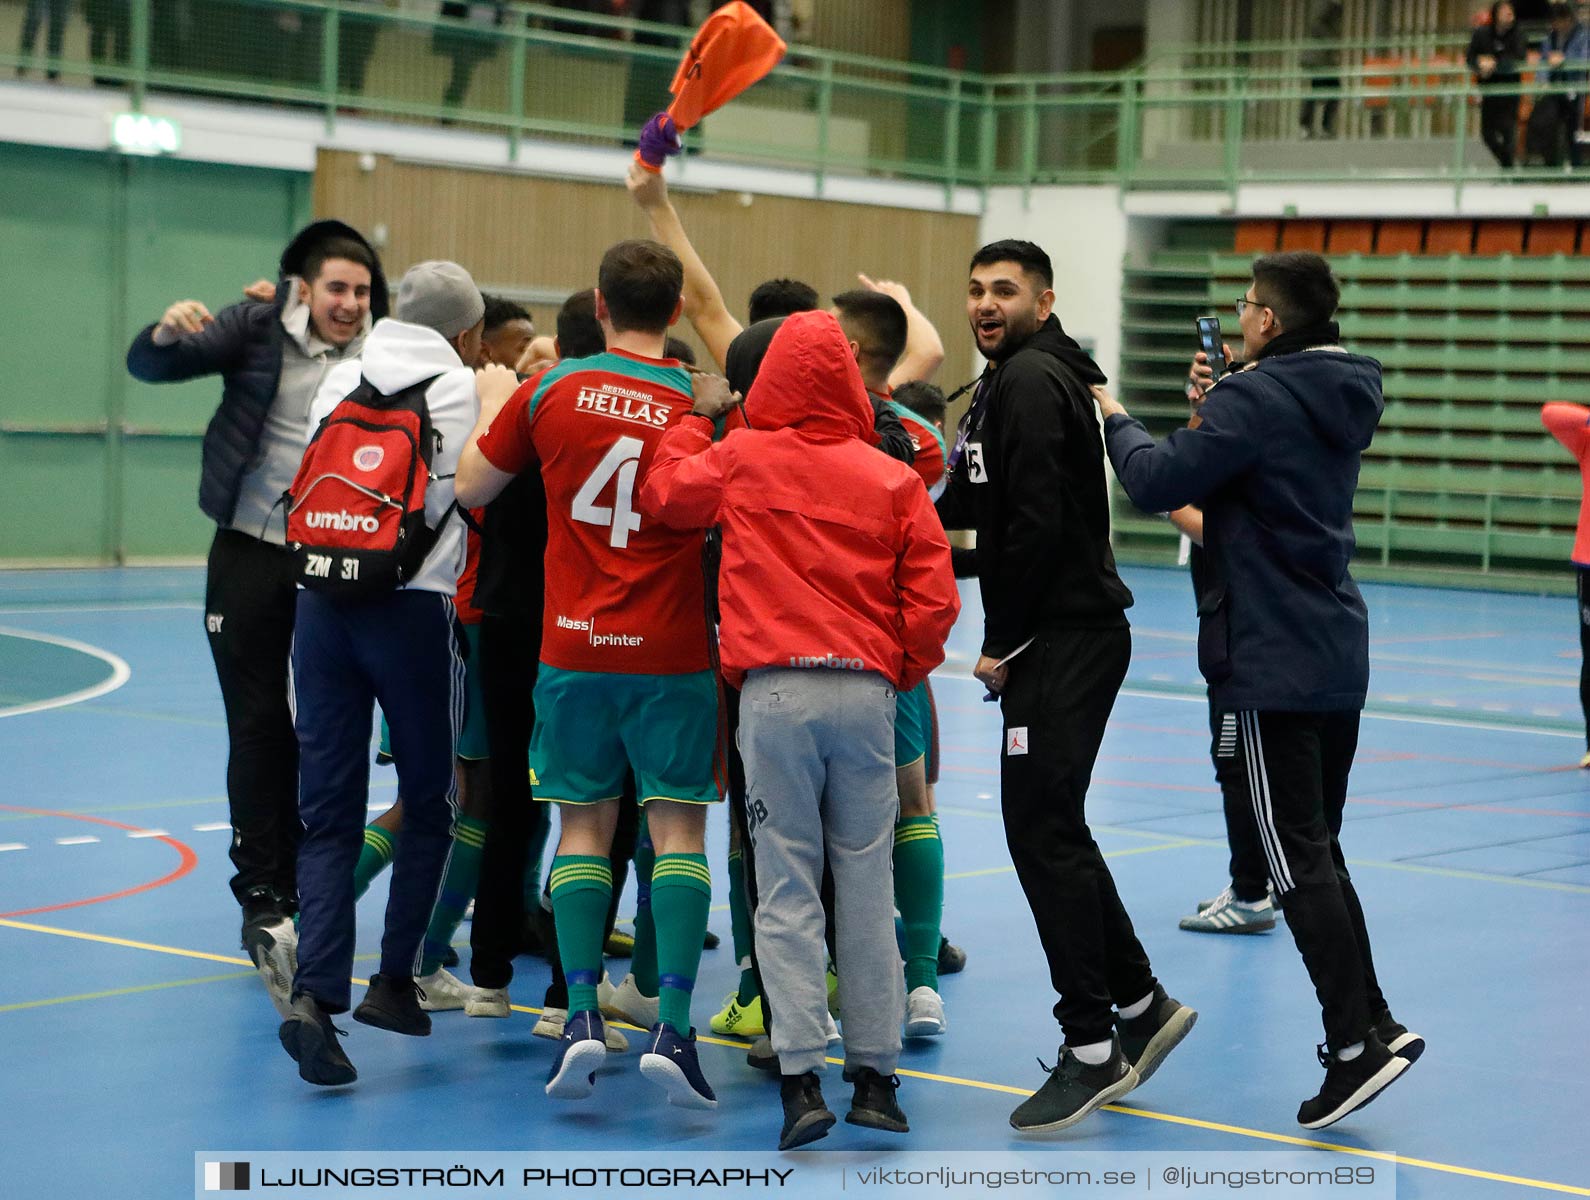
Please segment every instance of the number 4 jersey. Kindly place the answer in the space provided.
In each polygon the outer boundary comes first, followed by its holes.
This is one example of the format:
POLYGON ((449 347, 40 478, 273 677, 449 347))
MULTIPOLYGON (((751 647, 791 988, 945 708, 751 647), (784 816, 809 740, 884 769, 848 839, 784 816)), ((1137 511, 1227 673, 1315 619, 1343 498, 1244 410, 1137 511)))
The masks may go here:
POLYGON ((700 531, 682 532, 642 518, 635 508, 638 480, 649 466, 664 431, 691 411, 690 373, 676 361, 650 359, 615 350, 583 359, 565 360, 520 387, 478 441, 480 451, 499 470, 518 473, 539 462, 547 496, 548 530, 541 662, 572 671, 669 675, 710 669, 700 531))

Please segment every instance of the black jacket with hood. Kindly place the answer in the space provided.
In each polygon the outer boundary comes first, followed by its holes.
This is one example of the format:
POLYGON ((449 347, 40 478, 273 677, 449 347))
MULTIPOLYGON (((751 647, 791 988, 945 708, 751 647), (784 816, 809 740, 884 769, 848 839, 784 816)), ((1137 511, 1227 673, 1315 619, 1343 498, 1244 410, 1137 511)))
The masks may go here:
POLYGON ((289 294, 287 278, 301 275, 311 250, 329 238, 347 238, 367 247, 376 266, 372 276, 370 310, 372 321, 388 315, 388 287, 376 252, 356 230, 340 221, 324 220, 312 223, 297 234, 282 253, 274 302, 243 301, 221 310, 204 330, 163 347, 152 343, 153 323, 136 336, 127 354, 127 369, 137 379, 150 383, 176 382, 219 372, 223 380, 222 400, 204 433, 199 497, 200 509, 220 526, 227 526, 234 516, 242 478, 253 462, 266 418, 279 384, 286 333, 280 318, 289 294))
POLYGON ((986 375, 959 434, 966 442, 936 508, 946 529, 976 529, 976 561, 986 622, 982 654, 1001 659, 1038 634, 1077 629, 1123 627, 1132 595, 1118 575, 1110 543, 1108 500, 1098 422, 1089 384, 1105 382, 1105 375, 1052 316, 1016 352, 986 375))
POLYGON ((1320 345, 1260 358, 1253 368, 1224 377, 1207 395, 1198 429, 1179 429, 1157 445, 1141 424, 1127 416, 1114 415, 1104 425, 1109 454, 1122 485, 1137 507, 1157 513, 1197 503, 1204 513, 1204 560, 1199 600, 1199 663, 1215 703, 1225 711, 1333 711, 1362 709, 1368 685, 1368 624, 1365 604, 1348 568, 1355 548, 1351 514, 1362 452, 1369 445, 1383 410, 1380 363, 1333 346, 1320 345))

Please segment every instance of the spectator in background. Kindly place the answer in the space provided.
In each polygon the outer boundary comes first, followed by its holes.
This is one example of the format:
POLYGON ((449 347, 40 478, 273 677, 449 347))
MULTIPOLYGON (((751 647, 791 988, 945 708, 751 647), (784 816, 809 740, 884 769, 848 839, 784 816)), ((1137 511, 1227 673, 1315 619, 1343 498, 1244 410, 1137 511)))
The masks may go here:
MULTIPOLYGON (((452 68, 443 97, 443 105, 453 109, 461 105, 477 66, 497 55, 499 39, 483 32, 451 28, 444 22, 433 27, 432 52, 451 59, 452 68)), ((464 0, 444 0, 440 10, 441 16, 459 24, 468 23, 481 27, 498 27, 503 23, 504 9, 501 3, 469 3, 464 0)))
MULTIPOLYGON (((61 57, 65 28, 71 12, 71 0, 27 0, 18 52, 23 56, 32 57, 40 24, 47 18, 46 51, 50 60, 57 60, 61 57)), ((59 80, 60 72, 57 66, 52 65, 46 69, 46 77, 52 81, 59 80)), ((15 72, 19 78, 25 76, 27 67, 19 63, 15 72)))
MULTIPOLYGON (((1315 135, 1314 115, 1317 108, 1320 112, 1318 136, 1333 139, 1340 101, 1335 93, 1342 87, 1339 72, 1340 50, 1335 47, 1312 46, 1300 54, 1299 65, 1311 69, 1310 90, 1324 90, 1332 93, 1317 101, 1312 95, 1302 102, 1299 118, 1305 140, 1315 135)), ((1340 0, 1329 0, 1309 24, 1308 35, 1310 42, 1338 42, 1342 38, 1343 12, 1340 0)))
POLYGON ((361 95, 364 90, 366 73, 381 26, 379 18, 364 16, 360 10, 364 8, 384 8, 385 4, 354 1, 342 7, 338 27, 338 88, 340 92, 351 95, 361 95))
POLYGON ((1581 705, 1585 715, 1587 736, 1587 752, 1580 760, 1580 767, 1590 769, 1590 408, 1568 403, 1549 403, 1543 406, 1541 415, 1543 426, 1578 460, 1584 488, 1576 538, 1571 558, 1576 570, 1581 655, 1580 688, 1581 705))
POLYGON ((818 294, 812 286, 799 280, 779 278, 765 281, 753 289, 748 304, 748 324, 754 325, 762 320, 791 315, 798 312, 815 310, 818 306, 818 294))
POLYGON ((1583 121, 1587 80, 1590 75, 1590 30, 1577 20, 1572 3, 1556 2, 1550 8, 1550 29, 1540 43, 1540 60, 1549 68, 1545 79, 1562 89, 1537 98, 1536 108, 1547 112, 1538 118, 1548 129, 1545 159, 1546 166, 1562 166, 1565 140, 1568 163, 1576 167, 1582 162, 1578 137, 1583 121))
POLYGON ((1483 140, 1502 168, 1511 168, 1515 161, 1520 105, 1520 98, 1516 90, 1520 82, 1519 68, 1526 58, 1526 45, 1517 24, 1513 4, 1506 0, 1498 0, 1492 5, 1489 21, 1475 29, 1468 48, 1466 59, 1481 90, 1481 124, 1483 140))
MULTIPOLYGON (((130 9, 128 0, 84 0, 84 16, 90 31, 89 50, 92 61, 97 64, 107 63, 122 67, 128 62, 130 34, 130 9)), ((96 75, 93 82, 99 86, 116 86, 122 81, 96 75)))

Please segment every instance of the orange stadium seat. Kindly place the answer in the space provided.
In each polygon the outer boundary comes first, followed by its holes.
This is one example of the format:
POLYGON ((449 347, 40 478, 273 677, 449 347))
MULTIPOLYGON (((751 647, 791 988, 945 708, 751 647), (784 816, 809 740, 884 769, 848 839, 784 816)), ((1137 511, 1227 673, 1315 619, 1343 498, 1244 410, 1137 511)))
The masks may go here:
POLYGON ((1574 254, 1579 240, 1579 222, 1572 220, 1535 220, 1530 223, 1526 243, 1526 252, 1531 255, 1574 254))
POLYGON ((1419 220, 1397 219, 1380 221, 1375 246, 1375 253, 1380 255, 1417 254, 1422 253, 1424 233, 1424 222, 1419 220))
POLYGON ((1331 223, 1327 235, 1326 252, 1333 255, 1350 254, 1371 254, 1374 246, 1375 223, 1370 220, 1336 220, 1331 223))
POLYGON ((1474 253, 1483 256, 1494 256, 1504 254, 1518 255, 1523 253, 1524 245, 1525 222, 1521 220, 1486 220, 1479 223, 1475 240, 1474 253))
POLYGON ((1280 248, 1287 251, 1302 250, 1323 253, 1325 249, 1326 233, 1326 222, 1322 220, 1297 219, 1285 222, 1282 226, 1280 248))
POLYGON ((1266 254, 1276 250, 1280 236, 1280 222, 1275 220, 1243 220, 1238 223, 1235 236, 1234 252, 1238 254, 1266 254))
POLYGON ((1474 239, 1474 221, 1433 220, 1428 225, 1423 253, 1431 255, 1468 254, 1473 253, 1474 239))

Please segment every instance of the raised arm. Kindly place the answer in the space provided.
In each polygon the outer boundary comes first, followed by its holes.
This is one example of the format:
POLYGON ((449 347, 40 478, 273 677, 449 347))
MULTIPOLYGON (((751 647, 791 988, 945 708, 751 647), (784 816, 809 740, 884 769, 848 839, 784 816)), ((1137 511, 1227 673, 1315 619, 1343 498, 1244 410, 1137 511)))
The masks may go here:
POLYGON ((888 382, 891 387, 914 381, 929 381, 943 362, 945 355, 943 344, 934 326, 912 301, 909 291, 904 285, 892 280, 874 280, 863 274, 858 274, 859 281, 866 287, 890 296, 900 304, 907 318, 907 338, 905 351, 889 376, 888 382))
POLYGON ((668 196, 666 183, 660 171, 651 171, 632 160, 625 184, 638 205, 647 215, 654 237, 676 253, 684 266, 683 311, 720 368, 725 368, 728 346, 743 328, 729 311, 718 286, 691 243, 668 196))
POLYGON ((176 382, 225 371, 239 360, 250 331, 252 309, 260 307, 253 302, 231 305, 213 318, 201 301, 185 300, 172 304, 156 324, 147 327, 137 335, 127 353, 127 368, 134 377, 147 383, 176 382))

